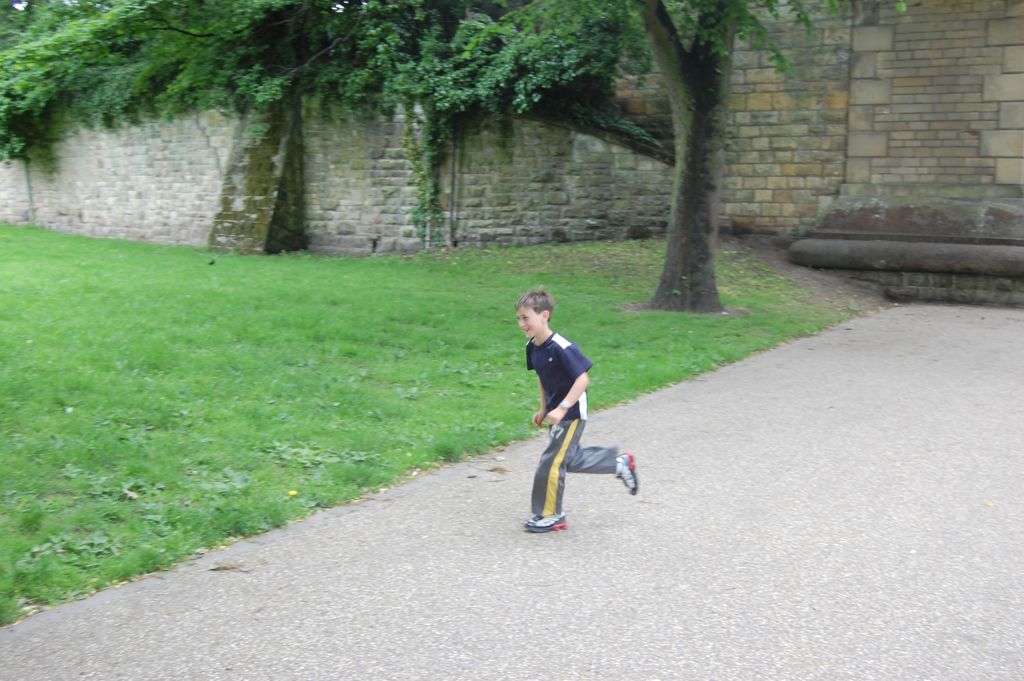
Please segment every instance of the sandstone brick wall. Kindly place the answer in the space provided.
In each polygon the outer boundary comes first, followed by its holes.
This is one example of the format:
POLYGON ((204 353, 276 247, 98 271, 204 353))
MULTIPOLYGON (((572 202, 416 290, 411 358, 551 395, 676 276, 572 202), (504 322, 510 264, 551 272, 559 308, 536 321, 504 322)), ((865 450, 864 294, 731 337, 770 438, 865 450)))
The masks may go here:
POLYGON ((826 217, 837 197, 900 197, 903 204, 926 203, 932 198, 972 201, 1020 199, 1024 185, 1024 0, 938 0, 908 4, 906 13, 898 13, 887 3, 858 0, 846 16, 837 19, 823 13, 815 17, 816 37, 809 42, 785 20, 775 25, 775 35, 794 65, 793 73, 776 74, 764 54, 741 48, 736 51, 731 105, 732 127, 723 210, 728 224, 738 231, 793 233, 812 227, 826 217))
POLYGON ((671 116, 671 105, 665 92, 663 79, 657 72, 641 76, 625 76, 617 82, 615 102, 620 114, 644 128, 671 154, 673 152, 674 138, 671 116))
MULTIPOLYGON (((491 120, 461 131, 456 147, 453 206, 451 157, 439 171, 443 220, 431 234, 432 244, 503 245, 616 238, 664 233, 671 187, 670 167, 618 144, 534 120, 511 118, 491 120)), ((417 194, 413 169, 402 143, 406 120, 401 114, 391 118, 335 114, 315 115, 309 112, 305 123, 307 224, 311 250, 325 253, 364 254, 416 250, 422 242, 411 220, 417 194)))
POLYGON ((786 17, 774 25, 774 35, 793 66, 791 73, 779 73, 765 51, 754 51, 742 43, 735 52, 730 102, 731 130, 726 155, 726 178, 723 193, 723 225, 739 232, 791 233, 814 222, 844 181, 848 130, 847 117, 851 27, 848 20, 837 19, 822 11, 815 18, 815 34, 809 38, 786 17))
MULTIPOLYGON (((462 134, 456 160, 454 232, 450 240, 462 244, 486 245, 610 239, 665 233, 671 190, 671 168, 664 163, 641 155, 632 150, 602 139, 538 121, 517 118, 504 121, 492 120, 462 134)), ((447 216, 451 211, 451 166, 442 170, 442 198, 447 216)))
POLYGON ((29 186, 26 175, 26 166, 20 161, 0 162, 0 221, 16 224, 25 224, 33 222, 30 206, 29 195, 29 186))
MULTIPOLYGON (((151 122, 114 131, 78 130, 59 142, 53 150, 58 162, 50 169, 31 162, 28 183, 23 163, 0 165, 0 220, 18 224, 30 223, 86 235, 205 246, 215 231, 217 242, 255 252, 263 250, 259 234, 266 240, 276 201, 269 193, 281 192, 284 146, 272 160, 262 149, 257 176, 245 177, 244 162, 255 143, 245 121, 211 113, 164 122, 151 122), (226 221, 231 232, 247 236, 225 241, 226 221)), ((639 236, 664 232, 669 205, 671 168, 613 142, 541 122, 515 118, 483 124, 461 134, 455 173, 455 204, 452 212, 451 165, 441 169, 445 222, 433 236, 434 243, 513 244, 639 236)), ((357 255, 416 250, 423 244, 411 220, 417 194, 414 172, 402 142, 406 121, 403 116, 345 115, 309 105, 303 119, 302 188, 308 249, 320 253, 357 255)))
POLYGON ((357 116, 308 108, 305 118, 305 184, 307 228, 311 251, 333 254, 365 254, 415 249, 420 245, 411 217, 417 194, 413 170, 402 144, 405 121, 403 116, 386 117, 369 115, 357 116))
POLYGON ((886 4, 859 3, 852 17, 849 126, 845 182, 812 233, 820 237, 973 243, 1024 244, 1024 65, 1019 58, 1024 47, 1024 0, 939 0, 925 3, 910 3, 906 13, 897 13, 886 4))
POLYGON ((55 144, 55 163, 30 162, 27 180, 23 163, 17 162, 0 167, 0 178, 5 188, 0 196, 0 219, 17 224, 32 222, 44 227, 92 236, 124 238, 174 244, 206 244, 212 220, 218 210, 225 163, 237 126, 237 121, 212 112, 182 117, 170 122, 151 122, 114 131, 78 129, 55 144), (28 196, 32 197, 31 217, 28 208, 28 196))
MULTIPOLYGON (((856 15, 853 27, 847 182, 853 184, 924 184, 986 187, 1024 184, 1024 2, 1012 0, 960 0, 956 2, 913 3, 905 14, 870 6, 856 15)), ((946 190, 942 187, 935 188, 938 195, 946 190)))

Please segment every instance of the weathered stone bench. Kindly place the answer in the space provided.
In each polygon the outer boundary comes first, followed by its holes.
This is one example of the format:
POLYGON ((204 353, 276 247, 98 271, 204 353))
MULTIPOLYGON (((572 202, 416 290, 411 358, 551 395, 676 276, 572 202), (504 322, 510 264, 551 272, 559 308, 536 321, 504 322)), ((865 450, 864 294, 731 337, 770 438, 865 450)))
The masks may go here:
POLYGON ((790 246, 789 260, 805 266, 841 271, 851 277, 880 284, 888 296, 897 300, 1024 306, 1024 201, 1019 187, 1002 187, 988 196, 957 196, 957 188, 948 188, 952 198, 921 197, 910 193, 868 196, 844 195, 834 202, 816 229, 790 246))

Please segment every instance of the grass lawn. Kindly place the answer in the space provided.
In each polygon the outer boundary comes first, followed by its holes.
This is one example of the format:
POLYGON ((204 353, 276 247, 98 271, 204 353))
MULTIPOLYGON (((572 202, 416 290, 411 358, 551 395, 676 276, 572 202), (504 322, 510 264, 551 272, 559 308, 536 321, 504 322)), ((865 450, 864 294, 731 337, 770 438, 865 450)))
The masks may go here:
POLYGON ((203 549, 266 530, 397 481, 403 474, 478 453, 529 435, 537 398, 535 376, 524 369, 523 338, 515 322, 514 301, 529 287, 543 283, 557 298, 551 327, 577 342, 594 363, 590 404, 601 409, 835 323, 850 313, 822 303, 750 258, 725 252, 719 258, 719 284, 725 304, 750 310, 743 316, 707 316, 625 311, 624 305, 646 300, 654 290, 665 246, 659 241, 544 246, 360 259, 332 259, 309 256, 241 257, 193 249, 99 240, 0 224, 0 624, 13 621, 41 605, 77 598, 110 584, 169 566, 203 549))

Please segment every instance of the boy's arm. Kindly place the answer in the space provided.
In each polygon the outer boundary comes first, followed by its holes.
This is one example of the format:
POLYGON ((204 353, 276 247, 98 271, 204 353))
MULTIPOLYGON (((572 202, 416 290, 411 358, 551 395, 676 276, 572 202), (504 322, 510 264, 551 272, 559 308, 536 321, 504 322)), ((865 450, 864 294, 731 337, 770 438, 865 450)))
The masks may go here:
POLYGON ((564 417, 567 411, 576 403, 586 390, 589 385, 589 376, 587 372, 583 372, 576 379, 560 405, 547 414, 547 420, 553 425, 559 423, 564 417), (563 407, 562 405, 568 405, 563 407))
POLYGON ((538 382, 540 390, 540 409, 535 414, 533 418, 533 424, 537 427, 541 427, 545 416, 547 412, 546 409, 546 391, 539 377, 538 378, 538 382))

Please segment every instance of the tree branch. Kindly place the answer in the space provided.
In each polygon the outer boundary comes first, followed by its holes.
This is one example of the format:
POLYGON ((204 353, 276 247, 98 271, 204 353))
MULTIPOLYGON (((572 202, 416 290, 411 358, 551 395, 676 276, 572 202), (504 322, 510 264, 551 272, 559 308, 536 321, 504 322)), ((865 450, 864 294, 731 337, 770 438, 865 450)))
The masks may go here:
POLYGON ((363 15, 360 14, 352 28, 346 35, 337 37, 333 40, 324 48, 312 56, 304 63, 289 70, 284 77, 290 77, 302 70, 308 67, 315 61, 325 54, 329 52, 342 43, 350 39, 358 29, 363 19, 363 15))
POLYGON ((197 33, 171 25, 167 20, 162 17, 154 17, 154 21, 158 21, 160 25, 152 26, 150 27, 156 30, 170 31, 193 37, 202 39, 215 37, 216 34, 209 33, 201 34, 197 33))

